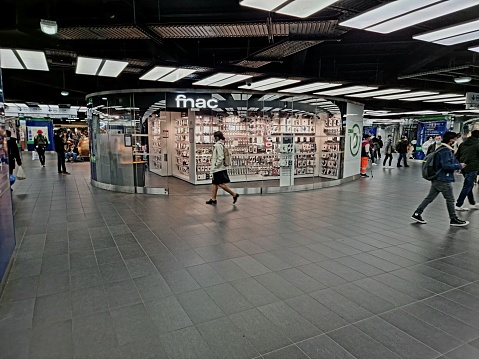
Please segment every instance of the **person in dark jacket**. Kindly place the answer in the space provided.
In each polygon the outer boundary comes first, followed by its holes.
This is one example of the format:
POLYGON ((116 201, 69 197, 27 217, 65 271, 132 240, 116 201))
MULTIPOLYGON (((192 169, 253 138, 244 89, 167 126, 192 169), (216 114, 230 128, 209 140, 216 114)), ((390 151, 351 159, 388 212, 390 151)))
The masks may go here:
POLYGON ((437 174, 436 178, 431 181, 431 187, 428 195, 419 206, 411 217, 415 221, 422 224, 428 223, 422 218, 422 213, 429 204, 433 202, 440 193, 444 196, 449 214, 451 226, 467 226, 469 223, 458 218, 455 210, 455 203, 453 192, 453 188, 451 183, 455 181, 454 175, 454 171, 463 169, 466 165, 463 163, 459 163, 453 154, 453 149, 452 147, 456 138, 456 134, 453 132, 445 132, 442 144, 435 150, 434 165, 434 169, 437 174))
POLYGON ((55 150, 57 154, 57 159, 58 173, 61 174, 70 174, 70 173, 66 171, 65 158, 65 144, 63 140, 63 134, 61 130, 59 130, 55 132, 54 139, 55 150))
POLYGON ((12 175, 15 168, 15 161, 21 167, 22 163, 18 146, 16 137, 11 137, 11 131, 7 130, 6 129, 7 141, 8 154, 9 174, 12 175))
POLYGON ((397 165, 397 167, 402 167, 401 164, 401 159, 403 159, 404 163, 404 167, 410 167, 407 163, 408 143, 409 145, 408 140, 406 136, 402 136, 401 140, 396 146, 396 150, 399 154, 397 165))
POLYGON ((43 131, 42 130, 38 130, 37 132, 37 136, 34 137, 34 146, 35 150, 38 154, 41 166, 45 168, 45 150, 48 144, 48 140, 47 140, 46 136, 43 135, 43 131))
POLYGON ((442 137, 440 135, 436 135, 438 136, 435 136, 434 143, 432 144, 428 147, 426 155, 428 155, 436 150, 436 148, 440 146, 442 143, 442 137))
POLYGON ((479 204, 476 204, 474 197, 473 190, 479 169, 479 130, 475 130, 471 132, 471 136, 462 142, 456 153, 456 158, 461 162, 467 164, 462 170, 464 178, 464 182, 462 190, 456 202, 456 211, 467 211, 470 209, 464 206, 464 202, 467 196, 472 209, 479 209, 479 204))

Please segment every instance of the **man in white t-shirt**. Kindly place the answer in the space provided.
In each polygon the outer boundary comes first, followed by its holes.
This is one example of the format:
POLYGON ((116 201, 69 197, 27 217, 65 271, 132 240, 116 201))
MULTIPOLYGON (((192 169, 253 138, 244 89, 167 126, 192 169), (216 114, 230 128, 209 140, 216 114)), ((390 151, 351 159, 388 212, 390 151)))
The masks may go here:
POLYGON ((422 145, 422 151, 426 157, 429 147, 433 144, 435 143, 434 138, 431 136, 429 136, 427 141, 425 141, 422 145))

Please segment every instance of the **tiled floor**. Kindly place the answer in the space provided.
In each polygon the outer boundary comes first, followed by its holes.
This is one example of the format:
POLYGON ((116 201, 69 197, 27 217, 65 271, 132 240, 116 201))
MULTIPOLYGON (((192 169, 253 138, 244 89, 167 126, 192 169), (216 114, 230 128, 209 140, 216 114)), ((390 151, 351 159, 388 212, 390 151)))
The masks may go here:
POLYGON ((116 359, 121 358, 213 359, 217 358, 312 359, 430 359, 479 359, 479 211, 460 215, 472 222, 468 229, 449 228, 444 201, 440 198, 424 213, 430 224, 423 226, 412 224, 408 217, 428 190, 428 183, 420 178, 419 166, 385 171, 375 167, 375 177, 339 187, 311 192, 262 196, 242 196, 235 207, 227 197, 221 197, 217 208, 204 205, 206 197, 125 195, 90 188, 87 163, 69 165, 72 176, 58 175, 51 159, 46 169, 32 168, 29 160, 26 167, 28 179, 18 183, 14 195, 18 244, 16 259, 0 303, 0 358, 116 359))

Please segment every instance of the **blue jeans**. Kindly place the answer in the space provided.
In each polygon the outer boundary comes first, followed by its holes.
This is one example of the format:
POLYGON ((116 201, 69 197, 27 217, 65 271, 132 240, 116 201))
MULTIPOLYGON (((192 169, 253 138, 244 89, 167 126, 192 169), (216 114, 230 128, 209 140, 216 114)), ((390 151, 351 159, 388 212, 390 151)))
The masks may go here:
POLYGON ((399 155, 397 165, 400 166, 401 160, 402 158, 404 162, 405 167, 406 166, 408 165, 407 162, 407 153, 399 153, 399 155))
POLYGON ((472 172, 464 173, 464 182, 462 190, 457 200, 456 205, 458 207, 462 207, 466 198, 467 197, 471 205, 475 205, 475 201, 473 193, 473 189, 475 182, 477 178, 477 173, 478 172, 474 171, 472 172))

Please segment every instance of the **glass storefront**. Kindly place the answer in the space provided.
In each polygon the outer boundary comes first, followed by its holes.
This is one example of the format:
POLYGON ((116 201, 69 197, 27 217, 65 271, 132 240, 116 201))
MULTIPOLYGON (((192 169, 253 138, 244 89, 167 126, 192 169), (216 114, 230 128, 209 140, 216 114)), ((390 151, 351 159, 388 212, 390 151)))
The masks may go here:
MULTIPOLYGON (((210 165, 215 131, 222 131, 226 138, 225 144, 231 155, 231 165, 228 170, 232 185, 240 193, 259 193, 320 188, 334 184, 341 180, 350 180, 352 175, 344 176, 344 170, 347 129, 349 107, 347 103, 331 101, 314 96, 273 93, 236 92, 226 91, 152 90, 148 89, 113 93, 99 93, 88 96, 89 118, 91 138, 91 168, 93 184, 102 188, 127 192, 164 194, 207 193, 211 182, 210 165)), ((362 127, 362 106, 360 115, 349 114, 360 117, 362 127)))

